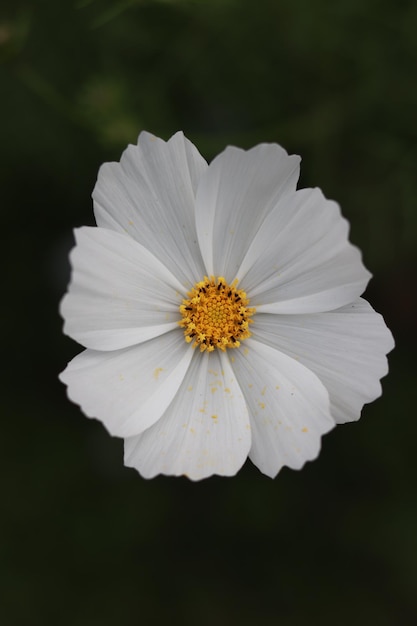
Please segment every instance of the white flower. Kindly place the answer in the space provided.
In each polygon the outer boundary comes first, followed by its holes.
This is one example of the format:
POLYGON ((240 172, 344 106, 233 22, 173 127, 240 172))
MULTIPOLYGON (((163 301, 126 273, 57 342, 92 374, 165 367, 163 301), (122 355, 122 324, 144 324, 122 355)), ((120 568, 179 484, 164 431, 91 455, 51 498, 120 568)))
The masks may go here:
POLYGON ((190 142, 179 132, 167 142, 143 132, 137 146, 129 146, 119 162, 102 165, 93 194, 97 226, 76 229, 76 246, 71 253, 72 279, 60 310, 65 320, 64 332, 87 349, 72 360, 59 378, 67 384, 69 398, 80 405, 86 416, 100 419, 111 434, 125 439, 125 465, 136 468, 145 478, 161 474, 186 475, 195 481, 213 474, 234 475, 248 458, 265 474, 274 477, 284 465, 297 469, 318 455, 322 435, 339 423, 357 420, 363 405, 381 395, 379 379, 387 373, 386 353, 394 347, 392 336, 381 318, 361 296, 371 275, 361 263, 360 252, 348 242, 348 226, 335 202, 327 200, 319 189, 296 190, 300 157, 288 155, 278 144, 262 144, 248 151, 229 147, 208 165, 190 142))

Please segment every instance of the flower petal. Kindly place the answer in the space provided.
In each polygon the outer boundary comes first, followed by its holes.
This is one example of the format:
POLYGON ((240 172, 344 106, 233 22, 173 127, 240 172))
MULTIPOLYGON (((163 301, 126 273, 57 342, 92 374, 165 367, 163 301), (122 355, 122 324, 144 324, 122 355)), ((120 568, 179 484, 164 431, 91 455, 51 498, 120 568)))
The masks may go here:
POLYGON ((208 169, 201 177, 196 198, 196 222, 199 242, 208 275, 224 276, 231 282, 234 278, 251 240, 268 213, 281 197, 295 190, 299 174, 299 156, 289 156, 285 150, 276 144, 262 144, 246 151, 231 146, 212 161, 208 169))
POLYGON ((256 316, 256 322, 251 329, 255 339, 283 352, 312 370, 320 379, 328 390, 331 404, 331 414, 338 423, 353 421, 359 419, 363 405, 379 397, 381 393, 380 378, 386 375, 388 370, 386 355, 394 346, 393 339, 382 318, 365 300, 360 299, 354 303, 328 313, 292 316, 282 315, 260 314, 256 316))
POLYGON ((300 469, 307 460, 314 459, 320 451, 321 435, 332 429, 335 423, 330 415, 328 394, 324 386, 314 373, 287 355, 252 339, 247 339, 244 349, 235 350, 233 368, 250 410, 252 433, 252 446, 249 457, 261 471, 271 477, 275 476, 284 465, 294 469, 300 469))
POLYGON ((167 142, 144 132, 140 135, 137 147, 130 145, 123 154, 120 163, 105 163, 100 169, 97 183, 93 192, 95 214, 98 226, 107 228, 128 234, 148 249, 175 274, 182 284, 194 283, 204 275, 204 271, 195 228, 195 195, 199 179, 208 166, 192 143, 187 140, 181 132, 177 133, 167 142))
POLYGON ((69 290, 61 304, 61 314, 65 320, 64 332, 86 347, 96 350, 114 350, 140 343, 177 327, 183 288, 170 271, 145 248, 129 237, 107 229, 84 227, 75 231, 77 246, 70 252, 73 271, 69 290))
POLYGON ((194 358, 179 391, 163 416, 156 424, 138 436, 126 439, 125 444, 125 465, 136 468, 145 478, 151 478, 160 473, 172 475, 186 475, 193 480, 199 480, 214 474, 232 476, 240 469, 247 457, 251 442, 249 419, 245 401, 226 355, 217 351, 210 354, 202 354, 194 350, 194 358))
POLYGON ((303 189, 283 198, 269 214, 255 235, 237 274, 242 288, 251 296, 251 306, 257 306, 258 312, 282 313, 306 313, 336 309, 353 301, 362 294, 371 275, 363 265, 359 250, 348 242, 349 224, 341 216, 339 206, 335 202, 327 200, 319 189, 303 189))
POLYGON ((176 394, 183 380, 190 363, 193 350, 184 342, 183 333, 179 329, 133 347, 118 351, 102 352, 87 350, 74 358, 60 376, 61 381, 68 385, 68 397, 80 406, 87 416, 101 420, 111 435, 122 437, 126 437, 138 434, 156 422, 162 415, 176 394))

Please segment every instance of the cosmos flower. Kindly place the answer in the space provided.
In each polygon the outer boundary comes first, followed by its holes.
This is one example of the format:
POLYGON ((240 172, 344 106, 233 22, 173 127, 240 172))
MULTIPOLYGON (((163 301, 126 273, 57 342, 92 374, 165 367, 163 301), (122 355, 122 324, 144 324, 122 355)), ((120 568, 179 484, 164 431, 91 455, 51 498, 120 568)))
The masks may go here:
POLYGON ((72 279, 61 306, 65 332, 87 349, 70 362, 59 378, 67 385, 69 398, 79 405, 88 417, 99 419, 111 434, 125 439, 125 463, 148 478, 160 474, 185 475, 196 481, 213 474, 234 475, 248 458, 266 475, 274 477, 284 465, 296 469, 318 455, 322 436, 339 423, 357 420, 364 405, 381 395, 380 378, 387 373, 386 353, 393 348, 393 339, 381 316, 361 297, 371 275, 363 266, 359 250, 348 242, 348 225, 336 203, 326 199, 318 188, 296 190, 300 157, 290 156, 277 144, 261 144, 247 151, 230 146, 208 165, 191 142, 179 132, 166 142, 143 131, 136 146, 128 146, 119 163, 103 164, 93 194, 96 226, 76 229, 76 245, 71 254, 72 279))

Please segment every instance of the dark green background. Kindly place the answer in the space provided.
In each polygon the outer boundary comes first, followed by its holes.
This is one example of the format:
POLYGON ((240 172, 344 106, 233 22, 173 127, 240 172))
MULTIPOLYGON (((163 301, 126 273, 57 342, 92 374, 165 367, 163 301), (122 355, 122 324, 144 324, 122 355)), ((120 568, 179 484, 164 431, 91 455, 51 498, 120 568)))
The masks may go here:
POLYGON ((417 2, 389 0, 91 0, 20 2, 7 0, 0 11, 0 201, 2 213, 2 385, 0 559, 0 623, 5 626, 210 625, 410 626, 417 623, 416 384, 415 288, 417 210, 416 206, 417 2), (360 423, 341 426, 324 438, 321 456, 298 473, 286 469, 272 482, 248 463, 235 479, 214 478, 198 483, 163 477, 148 482, 122 465, 122 441, 110 438, 98 422, 87 420, 67 399, 57 374, 80 348, 62 335, 57 306, 70 275, 67 258, 74 226, 93 223, 90 197, 100 162, 118 159, 127 142, 135 142, 141 128, 166 138, 181 128, 208 160, 231 143, 246 148, 262 141, 277 142, 303 157, 301 186, 320 186, 327 196, 338 200, 351 224, 351 240, 363 249, 365 263, 374 275, 366 296, 384 315, 397 340, 382 398, 365 408, 360 423))

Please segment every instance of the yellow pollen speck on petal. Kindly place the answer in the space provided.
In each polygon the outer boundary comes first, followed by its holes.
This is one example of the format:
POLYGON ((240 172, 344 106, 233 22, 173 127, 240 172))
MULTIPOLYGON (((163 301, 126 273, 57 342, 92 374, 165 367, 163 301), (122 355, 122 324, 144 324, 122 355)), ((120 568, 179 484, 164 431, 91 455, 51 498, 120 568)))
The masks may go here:
POLYGON ((308 432, 308 428, 304 427, 303 429, 302 427, 302 432, 304 433, 308 432))
POLYGON ((211 415, 211 417, 213 420, 217 420, 218 419, 218 415, 211 415))
POLYGON ((163 370, 163 368, 159 367, 155 369, 153 373, 153 376, 155 380, 158 380, 160 374, 163 370))
POLYGON ((185 341, 192 344, 194 348, 199 347, 201 352, 211 352, 218 349, 224 352, 227 348, 238 348, 243 340, 250 336, 249 326, 253 321, 251 317, 255 312, 255 308, 248 307, 249 299, 244 291, 237 289, 237 279, 230 284, 227 283, 224 277, 206 277, 201 281, 196 283, 192 289, 187 293, 188 298, 183 300, 179 308, 182 318, 178 323, 184 330, 185 341))
POLYGON ((264 402, 258 402, 258 404, 261 409, 265 409, 265 405, 266 406, 264 402))
POLYGON ((264 386, 261 392, 261 395, 264 396, 266 392, 266 386, 264 386))

